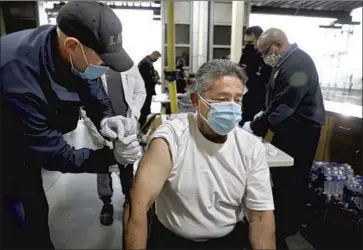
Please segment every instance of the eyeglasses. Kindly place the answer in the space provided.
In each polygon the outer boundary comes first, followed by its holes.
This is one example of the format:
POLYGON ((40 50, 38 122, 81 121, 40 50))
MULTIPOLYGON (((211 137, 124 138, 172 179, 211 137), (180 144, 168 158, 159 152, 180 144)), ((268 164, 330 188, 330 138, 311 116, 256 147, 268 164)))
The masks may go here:
POLYGON ((261 51, 262 56, 266 56, 264 55, 268 54, 269 50, 271 49, 272 45, 276 43, 276 41, 275 41, 271 43, 268 47, 266 51, 262 52, 261 51))

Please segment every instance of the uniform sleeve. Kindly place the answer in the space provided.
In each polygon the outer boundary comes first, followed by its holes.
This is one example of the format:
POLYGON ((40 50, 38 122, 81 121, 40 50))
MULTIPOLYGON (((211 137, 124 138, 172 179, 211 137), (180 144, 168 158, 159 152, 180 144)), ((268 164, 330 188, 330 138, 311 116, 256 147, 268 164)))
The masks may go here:
POLYGON ((248 209, 258 211, 274 210, 274 204, 271 186, 270 175, 269 168, 267 163, 265 150, 264 146, 259 144, 258 148, 254 151, 251 163, 251 165, 247 174, 247 184, 245 196, 245 204, 248 209))
POLYGON ((2 95, 15 121, 16 129, 14 129, 18 134, 13 136, 22 140, 19 142, 26 150, 26 160, 30 163, 38 165, 50 170, 60 171, 64 173, 80 173, 84 172, 95 173, 108 173, 108 166, 112 165, 116 163, 113 153, 110 149, 106 148, 94 151, 89 149, 84 149, 76 150, 66 143, 62 134, 56 128, 50 127, 47 119, 42 110, 47 104, 36 93, 37 90, 33 90, 31 82, 36 80, 28 69, 22 68, 22 74, 16 74, 20 69, 16 67, 9 66, 0 73, 0 80, 2 83, 2 95))
POLYGON ((92 121, 99 130, 100 128, 100 123, 103 118, 115 116, 115 113, 113 109, 112 104, 103 86, 101 79, 99 79, 92 81, 88 81, 88 87, 86 91, 83 95, 82 102, 85 104, 84 107, 87 113, 87 115, 92 121))
POLYGON ((306 94, 308 90, 309 86, 309 74, 304 69, 299 67, 295 67, 295 68, 286 72, 282 72, 281 76, 278 77, 280 78, 276 83, 273 99, 270 101, 266 111, 263 115, 251 122, 251 128, 256 135, 261 136, 271 127, 277 125, 293 114, 302 101, 306 94))

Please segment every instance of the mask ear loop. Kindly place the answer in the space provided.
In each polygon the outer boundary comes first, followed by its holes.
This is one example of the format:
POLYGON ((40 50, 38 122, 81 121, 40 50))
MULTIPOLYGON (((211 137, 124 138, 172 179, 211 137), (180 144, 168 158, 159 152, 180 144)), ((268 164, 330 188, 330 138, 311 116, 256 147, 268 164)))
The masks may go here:
POLYGON ((72 62, 72 57, 73 56, 69 55, 71 66, 73 68, 74 68, 73 61, 72 62))
MULTIPOLYGON (((85 60, 87 64, 87 67, 89 65, 88 61, 85 55, 82 44, 79 45, 81 45, 81 49, 85 60)), ((69 55, 70 59, 70 62, 73 69, 74 67, 72 57, 73 56, 69 55)))
MULTIPOLYGON (((209 110, 210 113, 211 107, 210 109, 209 104, 198 92, 198 95, 201 100, 204 104, 209 110)), ((197 111, 202 119, 208 124, 209 124, 208 120, 199 112, 201 111, 197 111)))
POLYGON ((82 44, 79 45, 81 45, 81 49, 85 60, 87 64, 88 67, 89 63, 85 55, 82 44))
POLYGON ((208 109, 211 110, 210 106, 209 108, 210 104, 208 101, 207 101, 198 93, 198 95, 199 97, 208 109))

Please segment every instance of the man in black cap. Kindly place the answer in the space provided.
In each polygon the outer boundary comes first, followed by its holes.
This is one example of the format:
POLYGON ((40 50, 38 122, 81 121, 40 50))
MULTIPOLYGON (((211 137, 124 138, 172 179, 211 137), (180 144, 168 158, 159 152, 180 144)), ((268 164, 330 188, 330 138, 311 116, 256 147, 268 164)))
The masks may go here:
POLYGON ((258 39, 263 32, 262 28, 258 26, 252 26, 247 28, 244 36, 245 46, 243 50, 239 65, 244 68, 248 77, 248 80, 246 84, 248 91, 244 96, 242 105, 243 111, 242 119, 239 126, 243 126, 245 122, 252 121, 254 117, 261 111, 265 100, 266 86, 269 80, 271 73, 272 68, 264 62, 261 54, 256 47, 256 43, 258 39))
POLYGON ((1 38, 0 86, 1 92, 1 181, 2 185, 1 232, 1 248, 46 249, 53 249, 48 226, 48 205, 42 185, 41 168, 67 173, 108 173, 111 165, 133 163, 140 155, 140 147, 134 134, 126 129, 134 122, 120 116, 116 116, 99 78, 109 67, 120 72, 128 70, 133 66, 133 62, 122 47, 122 27, 118 18, 111 9, 102 3, 91 1, 69 1, 60 11, 57 18, 57 26, 43 26, 10 34, 1 38), (85 108, 87 114, 104 136, 115 142, 115 149, 104 148, 99 150, 82 149, 76 150, 67 144, 62 135, 75 129, 79 118, 79 112, 81 105, 85 108))

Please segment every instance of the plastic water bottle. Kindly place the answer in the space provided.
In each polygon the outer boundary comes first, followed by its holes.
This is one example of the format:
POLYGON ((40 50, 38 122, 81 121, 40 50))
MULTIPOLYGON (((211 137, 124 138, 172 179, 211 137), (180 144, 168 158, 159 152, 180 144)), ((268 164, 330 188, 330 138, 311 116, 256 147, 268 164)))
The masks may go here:
POLYGON ((362 214, 363 210, 362 198, 363 190, 363 177, 361 176, 357 176, 354 178, 353 187, 351 201, 351 205, 355 212, 359 214, 362 214))
POLYGON ((343 205, 345 209, 350 210, 352 207, 351 200, 353 193, 353 189, 354 189, 353 185, 355 181, 355 178, 353 177, 349 179, 348 180, 345 185, 344 190, 343 201, 343 205))
POLYGON ((357 175, 356 174, 355 179, 359 184, 363 184, 363 176, 357 175))
POLYGON ((345 174, 347 178, 347 180, 352 179, 354 176, 354 172, 350 165, 346 164, 345 163, 344 169, 345 167, 345 174))
POLYGON ((332 176, 331 187, 331 195, 335 197, 333 198, 338 198, 339 188, 338 189, 339 181, 339 172, 338 167, 334 166, 332 172, 331 171, 332 176))
POLYGON ((316 172, 317 178, 314 183, 314 189, 317 195, 319 196, 323 194, 324 194, 325 173, 326 169, 330 169, 329 164, 326 162, 319 162, 318 165, 316 172))
POLYGON ((324 185, 324 193, 326 196, 328 201, 329 199, 330 201, 332 194, 332 173, 329 167, 326 167, 324 170, 324 178, 325 176, 324 185))
POLYGON ((340 167, 339 170, 338 176, 337 195, 338 200, 341 201, 343 200, 343 193, 345 182, 346 184, 347 176, 345 174, 344 167, 340 167))

